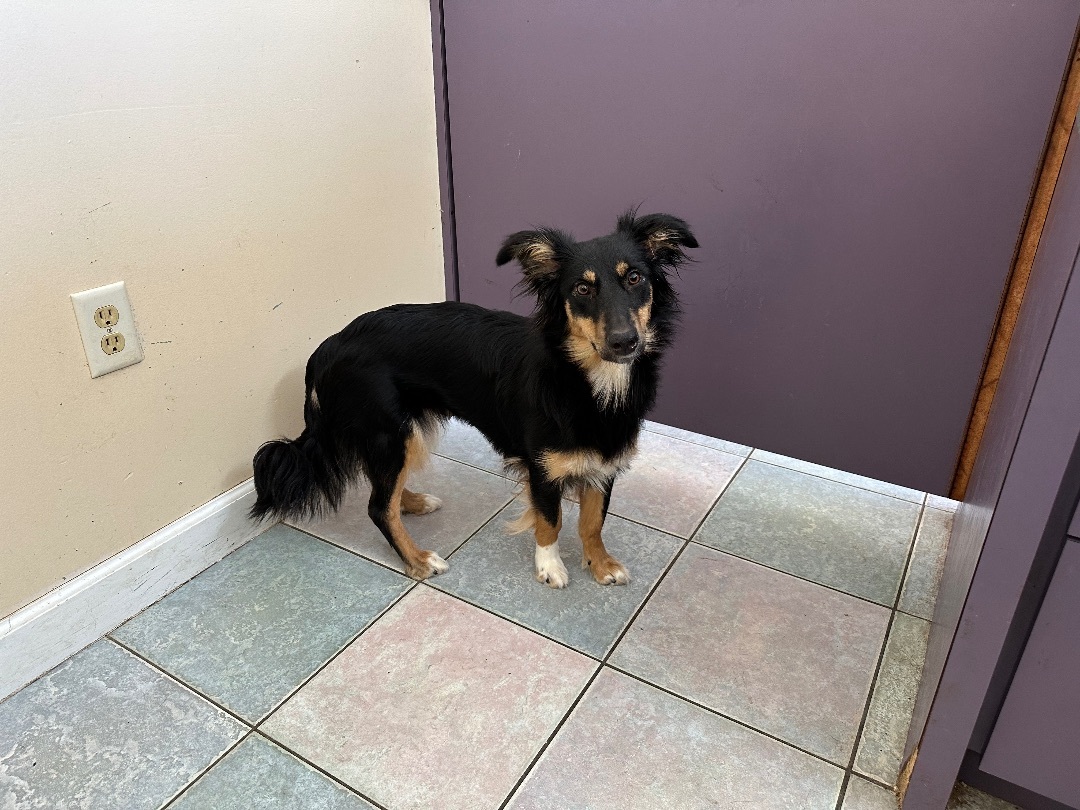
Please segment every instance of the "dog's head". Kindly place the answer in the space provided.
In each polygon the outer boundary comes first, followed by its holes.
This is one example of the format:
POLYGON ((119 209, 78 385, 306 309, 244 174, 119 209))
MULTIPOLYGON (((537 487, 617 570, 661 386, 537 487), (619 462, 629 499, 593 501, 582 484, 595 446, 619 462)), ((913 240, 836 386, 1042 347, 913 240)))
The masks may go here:
POLYGON ((517 232, 506 239, 495 260, 500 266, 516 258, 523 270, 523 286, 537 296, 537 318, 546 331, 562 338, 573 360, 588 369, 602 362, 627 364, 666 345, 677 313, 677 297, 668 280, 668 271, 689 260, 682 248, 699 246, 685 221, 666 214, 637 215, 632 211, 620 217, 614 233, 580 243, 559 230, 547 229, 517 232))

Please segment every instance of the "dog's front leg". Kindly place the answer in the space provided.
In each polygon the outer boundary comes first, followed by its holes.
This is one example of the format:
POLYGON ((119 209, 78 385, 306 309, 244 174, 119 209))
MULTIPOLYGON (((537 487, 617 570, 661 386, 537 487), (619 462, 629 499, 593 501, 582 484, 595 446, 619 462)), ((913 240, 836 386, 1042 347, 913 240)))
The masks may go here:
POLYGON ((536 547, 534 556, 537 580, 553 588, 565 588, 569 581, 568 573, 560 555, 558 537, 561 526, 561 488, 544 477, 542 471, 538 470, 531 470, 529 488, 535 526, 536 547))
POLYGON ((606 550, 601 535, 609 504, 614 479, 610 479, 603 488, 599 489, 588 484, 582 486, 579 491, 580 497, 579 532, 583 546, 582 567, 590 569, 596 581, 602 585, 615 584, 620 585, 629 583, 630 577, 626 568, 606 550))

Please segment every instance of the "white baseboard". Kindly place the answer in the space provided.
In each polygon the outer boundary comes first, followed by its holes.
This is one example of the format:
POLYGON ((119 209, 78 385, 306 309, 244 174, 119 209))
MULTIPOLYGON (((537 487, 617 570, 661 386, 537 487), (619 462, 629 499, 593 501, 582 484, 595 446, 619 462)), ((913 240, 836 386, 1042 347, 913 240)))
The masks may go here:
POLYGON ((80 575, 0 621, 0 701, 154 603, 255 536, 263 528, 251 522, 246 515, 255 497, 253 481, 249 479, 111 558, 80 575))

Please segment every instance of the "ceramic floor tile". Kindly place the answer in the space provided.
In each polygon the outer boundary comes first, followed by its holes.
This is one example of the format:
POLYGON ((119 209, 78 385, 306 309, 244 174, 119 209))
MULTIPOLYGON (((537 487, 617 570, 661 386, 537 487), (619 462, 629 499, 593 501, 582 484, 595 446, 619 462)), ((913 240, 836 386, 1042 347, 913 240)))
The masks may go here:
POLYGON ((747 446, 667 425, 646 420, 643 426, 645 430, 662 435, 713 448, 744 457, 748 456, 753 448, 747 446))
POLYGON ((893 792, 853 774, 848 784, 841 810, 898 810, 899 805, 897 797, 893 792))
POLYGON ((208 696, 252 722, 260 719, 412 584, 410 580, 296 530, 278 524, 113 632, 114 637, 208 696))
POLYGON ((743 463, 743 458, 729 453, 644 431, 639 435, 638 452, 629 471, 618 478, 614 488, 610 509, 612 513, 646 524, 682 537, 689 537, 743 463))
POLYGON ((925 505, 928 507, 945 511, 955 513, 960 506, 960 502, 952 499, 927 493, 925 505))
POLYGON ((735 478, 694 539, 701 543, 891 607, 898 591, 920 511, 919 505, 751 459, 735 478))
POLYGON ((109 641, 102 639, 0 704, 0 808, 158 808, 243 735, 244 727, 225 713, 109 641))
POLYGON ((884 784, 895 785, 902 765, 902 759, 926 652, 929 629, 929 622, 897 612, 891 629, 859 744, 855 765, 855 770, 884 784))
POLYGON ((793 810, 834 810, 841 785, 843 770, 607 668, 601 672, 510 803, 512 810, 585 810, 653 810, 657 808, 789 808, 793 810))
POLYGON ((845 767, 850 758, 888 622, 889 610, 691 543, 685 550, 609 658, 613 665, 845 767))
POLYGON ((495 808, 503 800, 588 681, 596 662, 424 585, 409 594, 284 705, 261 727, 267 734, 391 810, 407 808, 495 808))
POLYGON ((441 456, 459 461, 499 475, 504 473, 503 459, 480 432, 468 424, 456 419, 451 419, 446 424, 434 451, 441 456))
POLYGON ((374 810, 374 806, 326 777, 268 740, 253 734, 238 746, 186 791, 169 810, 311 810, 374 810))
POLYGON ((522 505, 515 502, 467 543, 452 557, 450 573, 432 579, 432 584, 529 627, 595 657, 604 656, 683 543, 675 537, 608 515, 603 534, 608 550, 628 568, 632 580, 627 586, 600 586, 581 565, 582 549, 577 533, 577 505, 564 501, 560 549, 571 578, 568 588, 556 590, 536 581, 533 557, 535 542, 531 533, 509 537, 504 524, 521 513, 522 505))
MULTIPOLYGON (((433 456, 428 467, 411 475, 409 490, 435 495, 442 500, 442 507, 433 513, 422 515, 403 515, 403 523, 420 548, 434 551, 445 559, 470 536, 513 498, 515 486, 511 481, 438 456, 433 456)), ((402 562, 368 516, 367 509, 370 487, 364 480, 351 490, 336 514, 324 518, 294 523, 304 530, 398 571, 403 571, 402 562)))
POLYGON ((791 469, 853 486, 919 504, 923 503, 925 493, 917 490, 842 471, 763 450, 757 449, 751 453, 751 459, 791 469))
POLYGON ((933 620, 933 613, 955 515, 953 513, 926 507, 921 518, 909 567, 902 590, 898 608, 905 612, 929 620, 933 620))

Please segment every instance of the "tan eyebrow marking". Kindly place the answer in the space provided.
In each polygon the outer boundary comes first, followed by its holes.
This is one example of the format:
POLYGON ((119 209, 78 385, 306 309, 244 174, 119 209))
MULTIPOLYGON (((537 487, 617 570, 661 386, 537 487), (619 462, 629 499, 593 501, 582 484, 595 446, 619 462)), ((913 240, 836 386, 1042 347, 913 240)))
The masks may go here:
POLYGON ((583 278, 587 281, 591 283, 595 283, 597 279, 596 274, 593 270, 588 269, 583 272, 583 278))
POLYGON ((628 264, 623 261, 619 261, 615 266, 615 270, 617 274, 621 277, 625 275, 629 268, 628 264))

